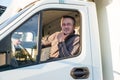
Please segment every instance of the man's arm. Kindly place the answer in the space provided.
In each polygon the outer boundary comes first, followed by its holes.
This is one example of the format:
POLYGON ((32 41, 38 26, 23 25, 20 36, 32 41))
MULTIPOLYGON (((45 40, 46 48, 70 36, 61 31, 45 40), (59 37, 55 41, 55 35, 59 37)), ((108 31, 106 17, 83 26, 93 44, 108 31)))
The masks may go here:
POLYGON ((57 33, 58 32, 54 33, 51 35, 42 40, 42 45, 41 43, 42 47, 42 48, 51 46, 52 41, 54 40, 57 33))

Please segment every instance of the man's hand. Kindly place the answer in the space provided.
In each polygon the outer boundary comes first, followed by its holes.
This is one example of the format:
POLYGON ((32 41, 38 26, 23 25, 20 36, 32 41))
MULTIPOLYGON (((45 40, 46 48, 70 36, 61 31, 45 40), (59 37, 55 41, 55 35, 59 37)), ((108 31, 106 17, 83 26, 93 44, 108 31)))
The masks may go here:
POLYGON ((66 38, 68 35, 63 33, 64 32, 60 32, 57 37, 59 43, 60 42, 64 42, 66 38))

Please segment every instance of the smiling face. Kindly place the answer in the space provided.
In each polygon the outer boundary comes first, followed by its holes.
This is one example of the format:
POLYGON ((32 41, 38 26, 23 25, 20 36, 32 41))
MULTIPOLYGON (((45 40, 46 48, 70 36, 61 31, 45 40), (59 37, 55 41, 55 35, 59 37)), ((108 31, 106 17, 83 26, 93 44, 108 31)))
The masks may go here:
POLYGON ((72 19, 68 17, 66 18, 62 18, 61 20, 61 24, 62 32, 66 35, 71 35, 69 34, 73 33, 74 29, 74 23, 73 19, 72 19))

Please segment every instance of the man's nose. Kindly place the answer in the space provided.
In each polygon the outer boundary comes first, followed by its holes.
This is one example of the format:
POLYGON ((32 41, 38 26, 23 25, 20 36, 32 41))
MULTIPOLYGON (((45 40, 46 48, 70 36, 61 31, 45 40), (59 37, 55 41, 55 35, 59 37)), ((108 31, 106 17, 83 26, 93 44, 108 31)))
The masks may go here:
POLYGON ((64 28, 68 28, 68 25, 65 25, 64 28))

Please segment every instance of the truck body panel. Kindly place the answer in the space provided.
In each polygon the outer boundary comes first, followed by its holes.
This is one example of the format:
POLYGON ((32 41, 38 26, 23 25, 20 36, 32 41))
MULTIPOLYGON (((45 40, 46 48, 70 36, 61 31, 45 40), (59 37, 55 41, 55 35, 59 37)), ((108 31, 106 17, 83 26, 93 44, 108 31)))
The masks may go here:
POLYGON ((98 28, 96 11, 95 4, 91 2, 87 2, 75 0, 76 1, 70 0, 66 0, 62 2, 61 1, 63 0, 52 0, 54 1, 46 0, 45 0, 37 2, 33 7, 27 7, 29 8, 23 10, 18 13, 12 18, 8 19, 6 22, 1 24, 0 27, 0 44, 5 43, 7 43, 5 45, 0 45, 0 55, 4 56, 5 59, 0 58, 5 63, 0 64, 0 80, 9 80, 7 79, 14 80, 38 80, 42 79, 46 80, 50 79, 51 80, 62 80, 60 79, 67 80, 72 80, 76 79, 81 80, 81 79, 86 80, 102 80, 102 68, 100 51, 99 34, 98 28), (43 50, 40 46, 41 44, 42 36, 44 37, 49 35, 50 34, 51 34, 59 29, 59 21, 61 16, 63 16, 64 15, 70 15, 75 17, 77 21, 77 24, 76 29, 78 32, 80 36, 80 44, 81 42, 80 49, 77 56, 76 55, 72 57, 62 58, 54 60, 41 60, 41 55, 46 55, 41 53, 46 53, 47 49, 43 50), (9 44, 6 42, 10 43, 11 39, 11 36, 13 36, 13 34, 18 34, 26 37, 20 37, 24 44, 22 45, 30 52, 32 56, 35 60, 35 62, 30 62, 26 63, 20 59, 18 59, 19 66, 15 67, 9 65, 11 65, 11 55, 10 57, 11 52, 11 48, 9 44), (79 72, 75 74, 79 76, 73 76, 75 73, 74 69, 75 70, 79 72), (4 49, 2 48, 6 46, 9 46, 4 49), (38 48, 33 48, 34 46, 38 48), (26 38, 29 36, 29 39, 26 38))

